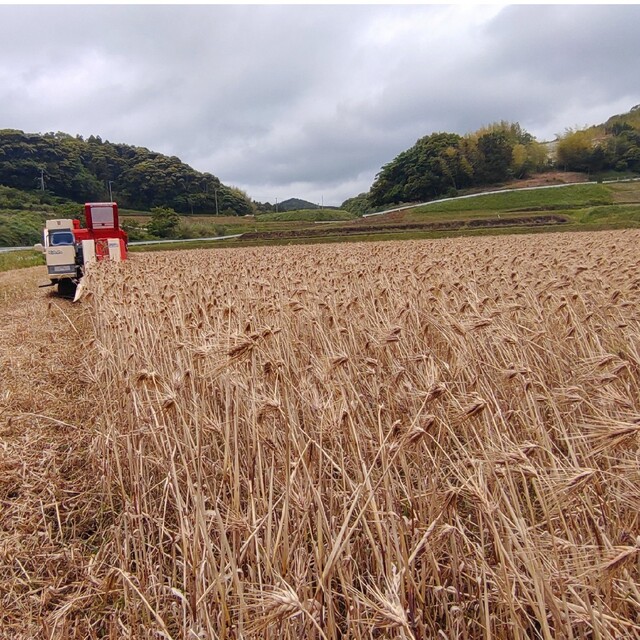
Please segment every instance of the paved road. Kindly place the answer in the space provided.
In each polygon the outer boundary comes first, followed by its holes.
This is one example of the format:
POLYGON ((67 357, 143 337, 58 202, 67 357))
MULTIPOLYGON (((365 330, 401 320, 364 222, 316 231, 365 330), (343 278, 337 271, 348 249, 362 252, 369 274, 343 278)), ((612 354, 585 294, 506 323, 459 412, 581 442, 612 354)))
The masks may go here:
POLYGON ((31 249, 34 247, 31 246, 27 247, 0 247, 0 253, 10 252, 13 251, 26 250, 31 249))
POLYGON ((214 241, 238 238, 244 234, 236 234, 233 235, 210 237, 186 239, 153 240, 147 241, 128 242, 128 246, 150 245, 154 244, 181 243, 204 241, 214 241))

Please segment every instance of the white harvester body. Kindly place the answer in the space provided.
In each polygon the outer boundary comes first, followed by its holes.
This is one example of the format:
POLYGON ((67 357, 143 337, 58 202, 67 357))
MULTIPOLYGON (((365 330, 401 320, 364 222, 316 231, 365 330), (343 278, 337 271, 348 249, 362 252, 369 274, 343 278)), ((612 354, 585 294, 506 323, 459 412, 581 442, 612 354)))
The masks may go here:
POLYGON ((73 221, 69 219, 58 219, 54 220, 47 220, 43 235, 45 258, 49 276, 52 281, 57 281, 61 278, 75 277, 77 272, 76 250, 73 232, 73 221))
POLYGON ((63 219, 47 220, 43 232, 43 244, 34 246, 45 254, 47 269, 51 284, 45 286, 58 285, 58 292, 68 297, 75 292, 77 286, 85 272, 86 265, 97 261, 106 260, 121 261, 127 259, 127 235, 119 226, 118 205, 113 202, 107 203, 85 203, 86 228, 82 228, 78 219, 63 219))

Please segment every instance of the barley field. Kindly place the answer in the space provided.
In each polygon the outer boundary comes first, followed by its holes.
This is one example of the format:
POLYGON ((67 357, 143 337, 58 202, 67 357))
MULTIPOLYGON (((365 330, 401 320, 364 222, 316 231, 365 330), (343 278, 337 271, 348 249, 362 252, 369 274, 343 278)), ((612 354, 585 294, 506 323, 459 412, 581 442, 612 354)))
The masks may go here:
POLYGON ((89 334, 82 376, 91 396, 84 422, 86 468, 101 500, 92 502, 93 518, 76 536, 86 541, 84 585, 51 612, 44 637, 209 638, 273 638, 612 639, 640 637, 640 231, 622 231, 387 243, 184 251, 135 256, 124 264, 104 264, 89 273, 80 305, 89 334))

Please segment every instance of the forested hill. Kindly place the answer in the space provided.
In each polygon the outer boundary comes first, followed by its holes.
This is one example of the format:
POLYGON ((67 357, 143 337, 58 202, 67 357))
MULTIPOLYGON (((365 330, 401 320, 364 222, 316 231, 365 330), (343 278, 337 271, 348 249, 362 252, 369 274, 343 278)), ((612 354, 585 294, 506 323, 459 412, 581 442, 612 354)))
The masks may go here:
POLYGON ((465 137, 452 133, 436 133, 422 138, 412 147, 399 155, 391 162, 382 168, 370 190, 371 203, 377 205, 426 200, 473 186, 491 185, 542 170, 548 161, 545 148, 517 124, 503 122, 465 137))
POLYGON ((356 213, 362 213, 374 208, 403 203, 420 202, 457 194, 460 190, 487 187, 531 176, 538 172, 555 169, 587 173, 594 178, 609 174, 619 175, 640 173, 640 104, 625 114, 614 116, 605 123, 582 130, 568 129, 550 146, 540 143, 517 123, 499 122, 464 136, 453 133, 435 133, 420 138, 415 144, 382 167, 368 193, 364 193, 343 203, 342 207, 356 213))
POLYGON ((233 215, 243 215, 252 212, 251 201, 241 190, 223 184, 212 174, 198 172, 175 157, 169 157, 142 147, 111 143, 93 135, 86 139, 62 133, 31 134, 16 130, 0 129, 0 184, 31 192, 44 186, 47 193, 76 202, 108 200, 110 181, 113 198, 121 207, 146 210, 157 206, 170 207, 181 213, 209 213, 216 212, 233 215))

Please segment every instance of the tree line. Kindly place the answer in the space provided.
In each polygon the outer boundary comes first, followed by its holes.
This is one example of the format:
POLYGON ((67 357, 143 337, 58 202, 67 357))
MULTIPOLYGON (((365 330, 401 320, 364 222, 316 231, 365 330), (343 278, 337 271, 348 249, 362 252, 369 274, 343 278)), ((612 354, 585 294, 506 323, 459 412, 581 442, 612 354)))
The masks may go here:
POLYGON ((564 169, 595 174, 602 172, 627 172, 640 173, 640 105, 636 105, 629 113, 612 117, 605 124, 583 129, 568 129, 557 143, 557 165, 564 169))
POLYGON ((30 134, 17 130, 0 129, 0 184, 26 191, 38 190, 76 202, 101 201, 113 197, 123 208, 150 210, 155 207, 169 207, 182 214, 215 213, 222 215, 245 215, 253 212, 251 200, 241 190, 225 185, 214 175, 197 171, 175 157, 153 152, 146 148, 104 141, 98 136, 82 137, 61 133, 30 134))
POLYGON ((419 139, 413 147, 401 153, 393 160, 382 167, 369 191, 368 198, 372 206, 428 200, 445 195, 455 195, 461 189, 498 183, 514 178, 522 178, 547 167, 547 153, 545 147, 539 143, 517 123, 500 122, 489 126, 469 135, 463 136, 453 133, 435 133, 419 139))
POLYGON ((359 215, 376 208, 403 203, 427 201, 442 197, 454 196, 464 189, 486 187, 529 177, 537 173, 553 169, 581 172, 597 175, 606 172, 640 173, 640 104, 627 114, 612 117, 605 124, 583 130, 567 129, 551 146, 540 143, 517 123, 501 121, 464 136, 453 133, 439 132, 422 137, 410 148, 402 152, 380 170, 368 192, 345 201, 340 207, 359 215))

